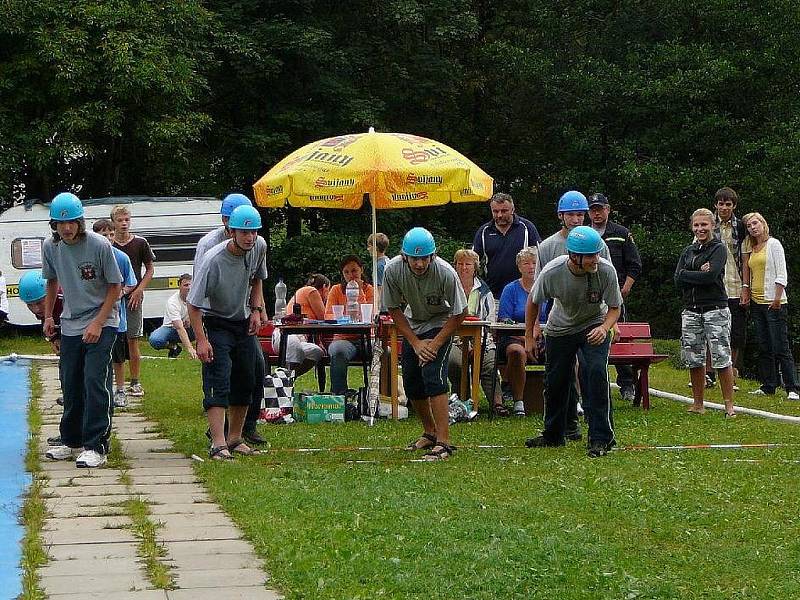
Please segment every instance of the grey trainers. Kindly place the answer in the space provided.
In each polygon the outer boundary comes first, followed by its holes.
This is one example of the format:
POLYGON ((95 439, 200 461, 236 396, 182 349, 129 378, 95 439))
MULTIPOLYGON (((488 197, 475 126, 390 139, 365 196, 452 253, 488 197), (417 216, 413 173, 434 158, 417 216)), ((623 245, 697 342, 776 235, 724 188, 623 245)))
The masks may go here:
POLYGON ((71 460, 74 456, 74 452, 77 450, 62 444, 63 445, 53 446, 46 451, 45 455, 48 459, 55 460, 71 460))
POLYGON ((126 407, 127 403, 127 398, 126 394, 124 390, 116 390, 114 394, 113 401, 115 408, 122 408, 126 407))
POLYGON ((84 450, 78 457, 76 460, 76 466, 79 468, 97 468, 107 463, 106 455, 97 452, 93 450, 84 450))
POLYGON ((518 417, 525 417, 526 413, 524 403, 523 401, 514 401, 514 415, 518 417))
POLYGON ((137 383, 130 385, 125 391, 127 395, 134 397, 141 397, 145 394, 141 384, 137 382, 137 383))

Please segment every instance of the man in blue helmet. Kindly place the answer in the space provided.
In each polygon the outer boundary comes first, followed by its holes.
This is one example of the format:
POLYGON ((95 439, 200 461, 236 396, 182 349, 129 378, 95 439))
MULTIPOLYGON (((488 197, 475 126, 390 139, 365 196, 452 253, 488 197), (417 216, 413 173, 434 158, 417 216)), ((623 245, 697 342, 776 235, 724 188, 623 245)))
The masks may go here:
MULTIPOLYGON (((45 313, 46 281, 42 278, 41 270, 27 271, 19 280, 19 298, 40 322, 44 323, 45 313)), ((57 355, 60 351, 60 316, 63 309, 63 295, 59 289, 54 304, 52 313, 56 332, 46 340, 51 344, 52 349, 57 355)))
POLYGON ((244 442, 242 435, 246 415, 255 393, 263 387, 263 378, 258 381, 256 364, 261 353, 256 337, 264 307, 262 282, 267 278, 266 257, 266 243, 258 234, 262 218, 253 206, 239 206, 232 212, 228 224, 231 234, 230 239, 209 250, 195 271, 193 283, 187 299, 190 320, 196 339, 196 352, 203 365, 204 408, 207 414, 211 438, 210 457, 215 460, 230 460, 234 454, 249 455, 259 453, 244 442), (229 422, 229 429, 226 440, 225 427, 226 411, 229 422))
MULTIPOLYGON (((536 265, 535 278, 539 275, 545 266, 554 259, 567 254, 566 245, 567 237, 570 231, 584 223, 589 211, 589 207, 586 197, 579 191, 572 190, 566 192, 560 197, 557 208, 558 219, 561 224, 560 230, 547 238, 539 244, 539 259, 536 265)), ((578 391, 573 382, 570 392, 570 401, 568 412, 567 439, 579 441, 582 437, 578 417, 581 410, 578 391)), ((610 254, 604 243, 601 256, 610 261, 610 254)))
MULTIPOLYGON (((206 253, 218 244, 228 241, 231 237, 231 232, 228 225, 230 217, 234 210, 240 206, 252 206, 250 199, 245 195, 238 193, 230 193, 222 200, 220 210, 222 225, 204 235, 197 243, 194 261, 194 270, 196 271, 206 253)), ((259 388, 259 392, 254 396, 247 414, 243 431, 243 436, 246 441, 255 444, 262 444, 266 441, 257 430, 257 422, 261 407, 263 395, 263 388, 259 388)), ((256 360, 256 376, 259 380, 263 380, 265 369, 263 355, 259 355, 256 360)), ((267 322, 266 310, 259 313, 262 318, 262 324, 267 322)))
POLYGON ((588 456, 593 457, 605 455, 614 443, 608 372, 608 357, 611 340, 611 329, 619 317, 622 298, 615 271, 610 261, 600 257, 604 244, 599 234, 589 226, 578 226, 569 233, 566 243, 567 255, 555 258, 542 270, 535 282, 526 311, 526 350, 533 359, 538 355, 537 343, 543 335, 538 317, 540 305, 552 298, 554 302, 545 327, 545 353, 546 357, 544 430, 540 436, 526 440, 527 447, 563 446, 565 442, 571 386, 574 380, 574 367, 577 356, 584 395, 584 408, 589 429, 588 456))
POLYGON ((402 373, 405 390, 423 424, 424 433, 408 446, 408 450, 427 450, 426 460, 443 460, 452 455, 455 450, 449 440, 449 416, 447 367, 453 335, 467 314, 467 300, 457 274, 447 262, 435 255, 436 247, 432 234, 424 228, 416 227, 408 231, 402 240, 401 255, 390 260, 384 271, 382 301, 404 339, 401 357, 402 373))
POLYGON ((63 293, 63 310, 61 316, 61 349, 59 366, 64 402, 60 431, 62 444, 48 449, 46 456, 57 461, 71 459, 76 448, 82 450, 76 460, 76 467, 95 468, 106 464, 113 408, 111 352, 119 323, 119 299, 122 283, 122 277, 110 244, 101 235, 86 231, 82 203, 74 194, 61 193, 49 205, 53 238, 45 241, 42 254, 42 277, 47 280, 43 328, 45 337, 52 337, 56 331, 54 312, 59 285, 63 293))
POLYGON ((194 258, 194 268, 197 269, 202 259, 206 252, 215 246, 227 240, 231 237, 228 225, 230 216, 235 209, 240 206, 252 206, 251 200, 242 194, 237 193, 233 193, 228 195, 222 200, 220 211, 222 225, 214 229, 206 234, 198 241, 194 258))

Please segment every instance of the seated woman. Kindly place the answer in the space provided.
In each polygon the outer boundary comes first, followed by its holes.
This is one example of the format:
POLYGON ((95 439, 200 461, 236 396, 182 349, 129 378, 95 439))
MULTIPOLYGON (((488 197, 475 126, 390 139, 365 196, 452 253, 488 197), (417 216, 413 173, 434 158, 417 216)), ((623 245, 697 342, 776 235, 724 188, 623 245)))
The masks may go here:
MULTIPOLYGON (((330 363, 331 391, 335 394, 342 394, 348 389, 347 372, 349 363, 364 352, 359 336, 355 334, 336 334, 328 348, 330 363)), ((342 282, 330 288, 326 304, 326 317, 332 317, 334 313, 333 307, 338 305, 343 306, 347 305, 346 286, 351 281, 356 281, 359 286, 359 303, 373 303, 373 286, 363 281, 363 262, 357 255, 347 255, 341 260, 340 267, 342 275, 342 282)))
MULTIPOLYGON (((468 301, 468 314, 484 321, 494 322, 496 318, 495 301, 492 293, 487 284, 476 276, 479 263, 479 256, 475 251, 467 249, 460 249, 454 254, 453 264, 458 275, 468 301)), ((494 340, 490 338, 486 343, 480 377, 481 385, 488 402, 491 397, 492 381, 495 368, 495 347, 494 340)), ((461 346, 464 342, 461 338, 455 337, 454 344, 459 347, 450 350, 448 366, 448 376, 452 391, 459 391, 462 373, 462 357, 461 346)), ((504 409, 498 385, 493 403, 495 414, 501 414, 504 409)), ((478 399, 473 399, 474 403, 477 409, 478 399)))
MULTIPOLYGON (((309 278, 305 286, 297 290, 287 303, 287 310, 293 312, 294 304, 299 304, 302 315, 307 318, 322 320, 325 315, 325 303, 330 287, 330 281, 326 276, 319 274, 313 274, 309 278)), ((304 335, 293 334, 287 339, 286 356, 287 367, 295 372, 295 376, 298 377, 313 368, 325 353, 319 345, 309 342, 304 335)), ((273 348, 278 348, 280 343, 280 330, 275 328, 272 339, 273 348)))
MULTIPOLYGON (((534 282, 534 276, 538 259, 538 252, 536 246, 523 248, 516 256, 516 265, 522 277, 506 285, 501 295, 498 312, 498 321, 511 321, 517 323, 524 323, 526 306, 530 292, 534 282)), ((525 416, 523 397, 526 377, 525 370, 527 359, 524 336, 502 336, 497 342, 497 357, 499 361, 505 360, 506 366, 503 378, 510 382, 514 403, 514 415, 519 416, 525 416)), ((496 414, 503 415, 508 415, 508 409, 502 405, 495 408, 496 414)))

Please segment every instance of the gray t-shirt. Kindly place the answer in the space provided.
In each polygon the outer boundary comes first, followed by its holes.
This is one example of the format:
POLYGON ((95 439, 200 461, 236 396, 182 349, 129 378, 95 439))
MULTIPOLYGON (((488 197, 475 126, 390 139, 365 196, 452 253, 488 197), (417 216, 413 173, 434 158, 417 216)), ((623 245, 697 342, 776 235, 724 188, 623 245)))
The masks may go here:
POLYGON ((266 257, 266 242, 259 236, 253 249, 242 256, 236 256, 227 250, 228 240, 216 245, 206 253, 199 266, 196 266, 191 288, 187 299, 188 303, 201 309, 203 313, 233 321, 239 321, 249 318, 251 312, 249 307, 250 287, 252 279, 264 280, 267 278, 266 257))
POLYGON ((403 255, 391 259, 385 266, 382 293, 382 304, 387 309, 399 308, 403 304, 407 304, 404 312, 414 333, 420 335, 432 329, 442 327, 451 316, 461 314, 467 306, 467 300, 458 276, 453 268, 441 258, 435 256, 424 276, 417 276, 403 260, 403 255))
MULTIPOLYGON (((540 242, 538 249, 538 258, 535 271, 535 277, 538 277, 544 267, 555 258, 567 254, 566 245, 566 237, 562 235, 561 231, 559 231, 540 242)), ((610 262, 610 254, 607 246, 604 241, 603 249, 599 255, 610 262)))
MULTIPOLYGON (((63 241, 56 243, 51 239, 44 241, 42 257, 42 277, 47 280, 56 279, 63 291, 63 310, 61 316, 61 330, 63 335, 70 336, 81 335, 98 313, 106 297, 109 284, 122 284, 122 277, 112 247, 104 237, 89 231, 76 244, 68 244, 63 241)), ((111 311, 103 326, 117 328, 119 324, 119 302, 115 302, 111 311)))
POLYGON ((198 242, 196 246, 196 250, 194 258, 193 268, 195 272, 198 268, 204 255, 212 248, 224 241, 229 239, 224 226, 220 226, 204 235, 198 242))
POLYGON ((531 293, 532 302, 539 305, 553 297, 554 303, 546 324, 545 333, 555 337, 576 334, 598 325, 604 321, 609 307, 619 307, 623 302, 615 270, 609 260, 600 258, 597 273, 576 275, 570 271, 567 264, 569 257, 565 255, 554 259, 548 263, 536 280, 531 293))

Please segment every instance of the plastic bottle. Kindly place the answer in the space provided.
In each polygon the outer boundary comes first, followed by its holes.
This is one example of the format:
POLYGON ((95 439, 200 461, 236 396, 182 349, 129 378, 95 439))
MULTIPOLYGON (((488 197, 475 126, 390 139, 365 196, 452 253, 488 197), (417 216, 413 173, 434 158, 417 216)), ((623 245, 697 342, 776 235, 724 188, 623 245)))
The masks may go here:
POLYGON ((360 307, 359 302, 359 294, 360 290, 358 284, 355 280, 351 280, 346 287, 346 297, 347 301, 346 306, 346 315, 350 317, 351 322, 356 323, 361 321, 360 307))
POLYGON ((286 315, 286 301, 287 287, 282 278, 281 277, 275 287, 275 297, 276 297, 274 309, 274 319, 280 319, 286 315))

